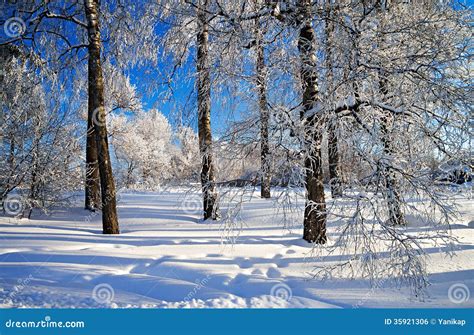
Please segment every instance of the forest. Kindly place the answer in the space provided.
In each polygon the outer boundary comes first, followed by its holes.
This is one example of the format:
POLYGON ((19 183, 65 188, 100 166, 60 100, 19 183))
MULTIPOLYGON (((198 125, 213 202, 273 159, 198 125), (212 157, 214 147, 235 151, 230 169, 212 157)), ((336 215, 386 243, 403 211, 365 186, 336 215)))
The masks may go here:
POLYGON ((474 306, 469 296, 474 287, 474 207, 472 183, 474 159, 472 4, 459 0, 0 0, 0 283, 0 307, 333 307, 474 306))

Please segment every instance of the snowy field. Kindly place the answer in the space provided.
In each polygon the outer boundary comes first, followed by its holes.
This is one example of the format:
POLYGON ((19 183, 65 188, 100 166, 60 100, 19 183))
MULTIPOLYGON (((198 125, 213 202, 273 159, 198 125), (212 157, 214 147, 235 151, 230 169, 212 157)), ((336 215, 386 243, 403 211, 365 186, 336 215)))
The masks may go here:
MULTIPOLYGON (((365 279, 333 279, 325 281, 311 279, 311 272, 317 263, 328 262, 328 257, 317 260, 311 257, 311 245, 301 240, 302 228, 297 227, 302 215, 294 214, 294 229, 283 228, 281 213, 276 214, 273 201, 256 198, 243 205, 241 216, 242 229, 232 244, 224 239, 222 224, 201 222, 196 210, 200 204, 184 198, 183 194, 175 191, 162 193, 127 193, 121 195, 118 208, 122 234, 113 236, 102 235, 100 215, 94 216, 81 208, 79 199, 75 208, 54 211, 48 215, 35 214, 31 220, 0 216, 0 307, 156 307, 265 308, 269 307, 338 308, 393 307, 441 307, 445 308, 474 307, 474 298, 458 305, 448 298, 448 289, 454 285, 464 284, 474 294, 474 240, 472 222, 474 215, 474 202, 466 197, 459 197, 460 218, 452 224, 452 234, 459 239, 456 249, 456 256, 451 258, 438 248, 428 248, 430 281, 427 297, 423 302, 411 297, 407 288, 396 289, 389 282, 374 290, 365 279)), ((329 240, 334 234, 334 222, 330 220, 328 224, 329 240)), ((423 227, 412 227, 414 234, 423 227)))

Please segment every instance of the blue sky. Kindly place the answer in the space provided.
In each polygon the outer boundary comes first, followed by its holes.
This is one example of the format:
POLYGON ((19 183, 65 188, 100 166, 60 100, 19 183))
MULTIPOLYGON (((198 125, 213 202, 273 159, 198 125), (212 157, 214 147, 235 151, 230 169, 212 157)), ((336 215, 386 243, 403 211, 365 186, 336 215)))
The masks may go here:
MULTIPOLYGON (((146 109, 154 107, 158 109, 164 114, 170 117, 170 121, 175 122, 181 122, 186 125, 189 125, 196 129, 196 114, 195 107, 196 94, 189 95, 193 92, 194 80, 189 78, 195 70, 194 58, 196 51, 192 49, 190 58, 184 65, 182 70, 174 77, 173 92, 170 100, 163 100, 163 96, 169 88, 165 86, 160 86, 152 95, 146 92, 147 88, 155 82, 159 82, 164 81, 160 72, 166 72, 164 64, 160 64, 157 70, 149 66, 142 68, 136 68, 128 71, 132 82, 143 95, 143 103, 146 109), (176 108, 179 109, 185 107, 188 115, 180 121, 176 118, 171 116, 176 116, 176 108)), ((229 119, 239 119, 246 109, 246 104, 235 100, 236 104, 233 109, 233 113, 228 113, 228 110, 223 110, 221 104, 213 103, 212 108, 212 125, 214 130, 218 133, 223 131, 228 123, 229 119)), ((0 0, 0 4, 4 5, 13 1, 17 3, 26 2, 29 0, 0 0)), ((156 27, 156 33, 162 35, 167 28, 164 25, 156 27)), ((12 14, 5 10, 2 14, 0 18, 7 17, 12 14)), ((474 0, 466 0, 465 3, 469 6, 474 5, 474 0)), ((0 37, 5 38, 3 28, 0 32, 0 37)), ((4 22, 0 21, 1 25, 4 22)))
MULTIPOLYGON (((169 88, 162 86, 154 95, 144 94, 143 101, 145 108, 158 108, 164 114, 168 116, 174 115, 176 104, 179 106, 186 106, 187 110, 190 114, 191 118, 182 119, 183 124, 191 126, 197 130, 196 110, 190 111, 190 106, 196 106, 195 102, 196 96, 195 92, 190 96, 193 90, 194 80, 189 80, 188 76, 195 71, 194 56, 195 58, 195 50, 191 50, 190 58, 183 67, 181 73, 183 80, 181 79, 179 73, 175 78, 173 94, 171 101, 165 101, 159 97, 169 88)), ((236 106, 230 118, 227 112, 222 110, 222 106, 213 102, 211 113, 212 117, 211 123, 215 133, 221 133, 226 127, 230 119, 239 119, 248 106, 242 102, 236 106), (222 117, 225 113, 227 117, 222 117)), ((147 85, 149 82, 143 80, 144 76, 142 72, 151 69, 135 69, 130 72, 132 83, 139 88, 143 88, 143 85, 147 85)), ((460 1, 468 6, 474 6, 474 0, 460 1)), ((157 34, 163 34, 166 27, 157 27, 157 34)), ((159 81, 163 79, 154 77, 154 80, 159 81)), ((176 121, 171 117, 171 121, 176 121)), ((155 73, 152 69, 152 73, 155 73)))

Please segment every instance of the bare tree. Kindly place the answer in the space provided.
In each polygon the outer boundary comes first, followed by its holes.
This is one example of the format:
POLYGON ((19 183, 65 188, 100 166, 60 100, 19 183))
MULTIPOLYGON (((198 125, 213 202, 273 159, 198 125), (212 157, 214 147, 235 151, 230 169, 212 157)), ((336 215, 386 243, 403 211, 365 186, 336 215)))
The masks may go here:
POLYGON ((106 122, 105 124, 106 116, 104 97, 104 83, 101 62, 101 43, 99 21, 99 0, 85 0, 84 3, 88 27, 87 27, 89 43, 88 49, 88 118, 93 117, 94 124, 95 138, 97 148, 98 168, 100 176, 101 192, 101 201, 103 232, 105 234, 119 234, 119 227, 116 209, 116 193, 109 151, 106 122))
POLYGON ((208 42, 209 44, 209 27, 208 22, 209 18, 207 12, 208 0, 200 0, 197 9, 198 28, 197 39, 197 54, 196 67, 197 71, 198 111, 198 124, 199 146, 202 160, 200 177, 203 196, 203 200, 204 220, 211 218, 214 220, 218 218, 218 204, 217 199, 218 195, 216 191, 215 180, 215 175, 212 148, 211 113, 211 74, 208 42))
POLYGON ((44 66, 38 56, 21 47, 8 44, 0 46, 0 62, 3 72, 0 76, 0 83, 3 89, 0 105, 1 114, 0 135, 0 198, 7 214, 21 217, 26 216, 30 218, 35 208, 47 212, 51 207, 61 204, 67 204, 69 197, 63 192, 74 190, 79 184, 78 174, 74 173, 80 164, 76 158, 81 148, 75 135, 78 128, 72 107, 76 98, 72 98, 65 104, 61 96, 65 91, 64 85, 57 80, 57 76, 44 66))
POLYGON ((321 151, 323 120, 321 116, 319 96, 318 78, 316 62, 315 46, 316 40, 315 32, 312 25, 312 9, 310 0, 305 0, 300 3, 301 19, 298 43, 298 47, 301 64, 301 76, 303 93, 301 118, 303 123, 304 139, 304 164, 306 172, 305 184, 306 190, 306 201, 304 217, 304 232, 303 237, 306 241, 321 244, 326 243, 326 209, 323 180, 323 175, 321 155, 321 151))
MULTIPOLYGON (((337 129, 338 122, 337 115, 331 112, 328 116, 327 127, 328 156, 329 174, 330 183, 332 198, 336 198, 342 196, 341 180, 340 175, 340 165, 337 129)), ((332 43, 334 38, 335 26, 335 18, 337 15, 336 6, 334 9, 329 1, 326 5, 325 33, 326 37, 325 51, 326 87, 327 97, 332 105, 334 104, 336 97, 335 98, 334 62, 335 62, 332 43)))
POLYGON ((264 39, 263 28, 260 23, 260 18, 255 18, 255 37, 256 59, 255 71, 256 73, 256 82, 258 93, 258 103, 260 115, 260 143, 261 169, 261 198, 270 198, 271 196, 270 189, 271 177, 269 138, 269 117, 270 117, 267 100, 266 70, 265 61, 264 39))
MULTIPOLYGON (((390 111, 381 108, 380 112, 382 115, 380 118, 381 142, 382 140, 384 158, 381 162, 382 166, 382 176, 385 181, 385 197, 387 202, 389 221, 392 225, 401 225, 405 224, 405 219, 401 207, 401 197, 397 180, 398 178, 397 173, 392 164, 395 151, 392 141, 391 135, 392 129, 395 125, 396 119, 390 111)), ((390 101, 389 92, 389 81, 388 74, 382 68, 377 72, 378 76, 380 96, 381 101, 386 102, 390 101)), ((381 18, 380 25, 382 25, 384 21, 383 17, 390 8, 381 1, 376 1, 376 9, 381 18)), ((383 34, 379 34, 378 40, 381 48, 385 43, 385 38, 383 34)), ((383 31, 385 27, 381 26, 379 30, 383 31)))

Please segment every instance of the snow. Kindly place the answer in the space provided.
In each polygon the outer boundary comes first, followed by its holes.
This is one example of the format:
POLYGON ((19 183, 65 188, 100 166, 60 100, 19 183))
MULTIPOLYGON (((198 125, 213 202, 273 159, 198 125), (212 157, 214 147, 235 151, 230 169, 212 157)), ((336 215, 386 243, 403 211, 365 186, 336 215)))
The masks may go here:
MULTIPOLYGON (((76 207, 56 210, 49 215, 36 213, 31 220, 0 216, 0 307, 100 307, 123 308, 135 307, 164 308, 288 308, 442 307, 447 308, 474 307, 473 298, 459 305, 449 300, 448 291, 454 285, 465 285, 470 292, 474 292, 474 239, 472 228, 474 205, 471 199, 459 196, 458 203, 461 215, 452 225, 452 233, 459 239, 455 256, 451 258, 438 248, 427 248, 431 286, 423 302, 411 296, 407 288, 396 289, 389 281, 374 289, 362 278, 350 280, 341 278, 324 281, 311 279, 311 272, 316 264, 331 261, 325 258, 317 259, 311 257, 312 246, 302 240, 301 217, 296 214, 294 228, 283 227, 281 214, 274 209, 274 201, 255 198, 244 204, 241 219, 242 228, 235 235, 234 243, 225 243, 222 222, 201 222, 195 206, 182 207, 191 200, 184 200, 182 191, 175 190, 159 193, 122 193, 118 207, 122 234, 113 236, 101 234, 100 215, 93 215, 80 208, 80 197, 76 207)), ((329 239, 334 228, 334 222, 328 224, 329 239)))

